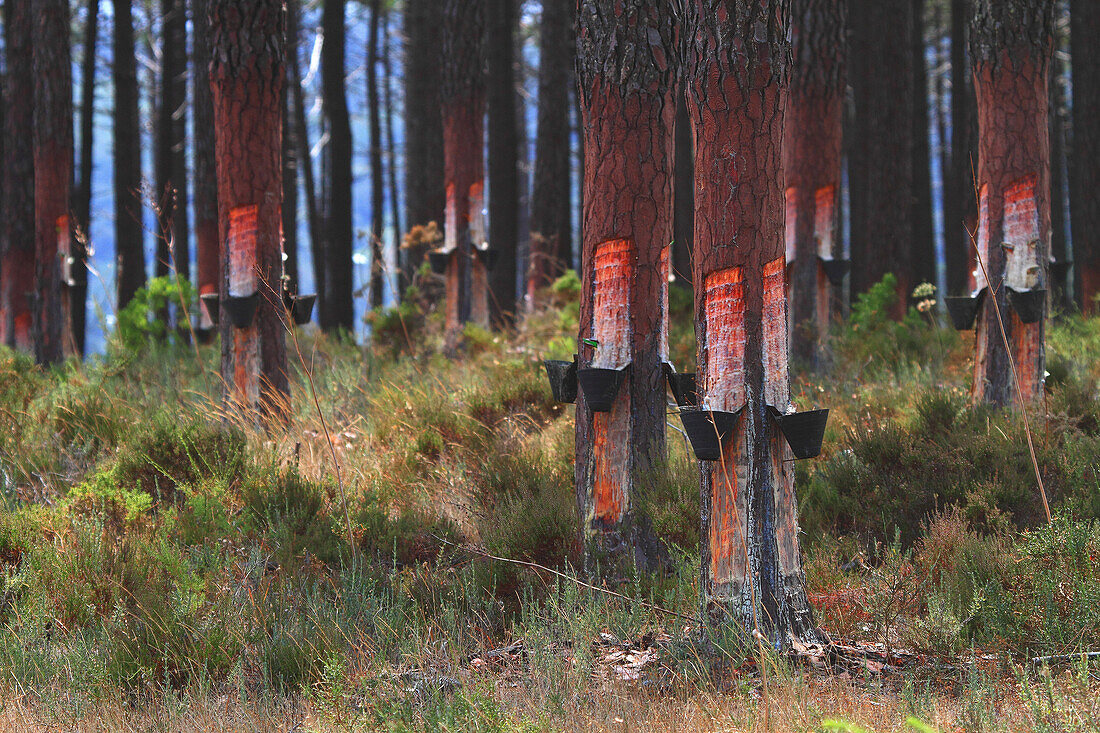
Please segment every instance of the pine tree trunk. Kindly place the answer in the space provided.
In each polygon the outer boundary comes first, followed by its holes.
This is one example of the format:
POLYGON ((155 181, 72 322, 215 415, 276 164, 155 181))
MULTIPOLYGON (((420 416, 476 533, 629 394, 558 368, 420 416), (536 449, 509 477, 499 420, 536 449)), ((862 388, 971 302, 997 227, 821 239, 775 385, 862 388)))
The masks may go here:
POLYGON ((1047 110, 1053 0, 974 0, 970 34, 970 55, 973 60, 979 131, 978 175, 979 201, 978 247, 987 275, 978 278, 980 288, 992 283, 1021 385, 1019 394, 1016 387, 992 298, 986 296, 978 318, 972 400, 1001 406, 1028 403, 1041 395, 1044 376, 1045 297, 1039 302, 1040 318, 1036 323, 1023 323, 1009 300, 1008 288, 1021 292, 1047 288, 1047 262, 1050 250, 1049 149, 1047 110))
POLYGON ((970 0, 951 0, 951 164, 944 174, 944 201, 945 257, 948 295, 958 295, 969 292, 973 284, 971 280, 975 266, 974 247, 970 234, 976 231, 977 204, 974 180, 977 166, 976 153, 976 128, 973 77, 969 72, 966 55, 966 36, 968 25, 970 0))
POLYGON ((381 109, 378 85, 378 67, 379 63, 381 0, 372 0, 367 53, 367 98, 370 138, 369 154, 371 183, 371 264, 369 304, 374 308, 380 307, 383 302, 383 289, 385 266, 382 237, 384 226, 384 191, 381 138, 381 109))
POLYGON ((904 314, 913 282, 914 225, 913 220, 914 177, 912 159, 914 102, 912 36, 912 0, 851 0, 849 16, 852 30, 849 71, 855 106, 853 154, 850 161, 851 195, 851 290, 853 294, 864 292, 888 273, 896 274, 898 281, 898 301, 893 316, 899 317, 904 314))
POLYGON ((446 197, 444 250, 452 253, 446 275, 446 337, 448 350, 455 349, 463 325, 479 316, 476 310, 483 292, 474 292, 478 285, 472 242, 481 242, 484 236, 481 214, 484 205, 483 122, 485 111, 485 90, 482 43, 485 11, 483 0, 443 0, 443 57, 442 102, 444 149, 444 177, 446 197))
MULTIPOLYGON (((443 58, 440 52, 442 40, 438 0, 406 0, 404 12, 404 34, 406 39, 404 81, 405 87, 406 180, 405 184, 407 225, 411 228, 435 222, 442 227, 444 223, 445 209, 443 126, 441 112, 441 93, 443 58)), ((403 252, 405 278, 411 282, 413 272, 423 263, 425 247, 419 246, 403 252)))
POLYGON ((819 338, 826 332, 830 319, 839 312, 840 288, 831 285, 819 260, 844 259, 838 232, 841 183, 842 128, 846 78, 845 37, 847 0, 793 0, 792 7, 794 58, 786 115, 784 157, 786 176, 785 211, 787 268, 791 275, 790 298, 793 356, 807 364, 813 363, 819 338))
POLYGON ((1077 298, 1083 309, 1091 313, 1096 311, 1096 296, 1100 295, 1100 188, 1100 48, 1096 47, 1100 34, 1100 4, 1093 0, 1071 0, 1071 47, 1073 90, 1073 165, 1071 189, 1071 214, 1075 269, 1078 279, 1077 298))
POLYGON ((80 162, 79 183, 73 207, 80 236, 74 236, 71 245, 70 279, 72 283, 69 287, 72 331, 72 339, 77 353, 83 355, 85 347, 87 282, 86 244, 90 235, 90 213, 93 169, 96 54, 98 35, 98 0, 88 0, 86 14, 81 77, 80 150, 80 162))
POLYGON ((571 138, 569 89, 572 81, 572 69, 575 53, 572 29, 576 3, 571 0, 544 0, 540 28, 540 55, 535 165, 531 205, 531 245, 527 278, 527 299, 529 307, 534 307, 535 290, 547 285, 572 265, 570 165, 571 138))
POLYGON ((325 183, 327 198, 325 204, 324 289, 319 292, 321 328, 327 331, 345 330, 350 332, 354 330, 352 240, 352 141, 345 87, 345 0, 324 0, 322 21, 324 36, 321 65, 323 109, 330 137, 325 152, 328 163, 329 176, 325 183))
MULTIPOLYGON (((394 108, 392 100, 392 71, 390 59, 390 26, 388 9, 383 9, 383 45, 382 49, 383 81, 383 118, 385 122, 384 133, 385 148, 388 158, 387 163, 388 185, 395 245, 399 247, 403 230, 401 224, 400 199, 398 194, 397 175, 397 150, 394 140, 393 124, 394 108)), ((398 250, 398 264, 396 300, 400 300, 410 282, 404 279, 404 270, 400 268, 400 250, 398 250)))
MULTIPOLYGON (((1050 258, 1052 262, 1067 262, 1067 240, 1066 203, 1067 161, 1065 151, 1065 130, 1067 113, 1062 88, 1062 64, 1055 54, 1052 58, 1049 83, 1049 116, 1048 133, 1050 141, 1050 172, 1051 230, 1050 258)), ((1069 297, 1069 271, 1056 272, 1051 268, 1050 275, 1051 305, 1060 312, 1072 311, 1073 304, 1069 297)), ((1055 39, 1055 49, 1061 46, 1060 39, 1055 39)))
MULTIPOLYGON (((215 155, 216 143, 212 93, 210 86, 209 67, 211 59, 208 0, 191 0, 193 15, 193 66, 194 70, 193 85, 194 193, 193 204, 196 242, 197 282, 199 295, 220 293, 222 247, 219 237, 218 198, 215 155)), ((200 307, 198 334, 205 340, 212 332, 216 325, 205 307, 200 307)))
POLYGON ((187 42, 185 0, 161 0, 162 28, 162 49, 159 104, 157 112, 156 153, 156 168, 157 186, 155 194, 159 209, 156 272, 159 277, 174 272, 190 280, 189 231, 187 212, 188 191, 186 165, 186 48, 187 42), (167 251, 170 239, 172 252, 167 251))
MULTIPOLYGON (((298 131, 294 122, 291 97, 290 93, 284 93, 282 108, 283 127, 282 152, 283 182, 281 220, 282 244, 284 255, 284 278, 286 290, 291 293, 298 293, 300 281, 297 232, 298 212, 298 172, 297 139, 298 131)), ((287 56, 297 53, 296 40, 288 34, 287 56)), ((287 87, 291 83, 288 75, 287 87)))
POLYGON ((117 265, 116 281, 119 310, 124 308, 146 281, 142 195, 141 154, 141 136, 138 107, 139 103, 135 54, 134 31, 131 0, 114 0, 114 28, 113 69, 115 94, 114 135, 115 236, 117 265))
POLYGON ((487 0, 486 55, 488 71, 487 96, 488 118, 489 216, 489 246, 496 251, 496 265, 489 275, 493 324, 504 326, 511 322, 515 312, 516 272, 519 203, 518 140, 514 61, 514 39, 517 27, 516 0, 487 0))
POLYGON ((658 0, 584 0, 579 7, 578 70, 586 155, 582 241, 582 286, 578 348, 580 368, 627 369, 609 412, 594 412, 582 391, 577 396, 575 481, 586 562, 590 568, 603 557, 633 559, 642 567, 653 567, 659 556, 646 518, 638 513, 645 473, 661 466, 665 459, 665 386, 662 363, 667 361, 669 243, 672 238, 676 64, 675 27, 671 7, 658 0))
POLYGON ((913 221, 912 286, 925 282, 935 284, 937 280, 935 247, 932 216, 931 168, 927 66, 925 57, 924 18, 925 0, 912 0, 912 34, 913 114, 912 119, 913 221))
POLYGON ((34 114, 35 220, 35 301, 33 315, 36 360, 44 364, 60 362, 65 355, 74 353, 67 287, 62 285, 62 263, 71 253, 72 234, 69 213, 73 165, 73 125, 72 84, 69 47, 70 15, 67 0, 39 0, 34 7, 34 114))
POLYGON ((302 177, 310 242, 311 264, 313 268, 315 293, 323 293, 325 273, 324 258, 324 229, 316 187, 306 117, 298 48, 300 27, 300 9, 299 0, 287 0, 287 33, 293 52, 288 55, 289 80, 290 86, 289 94, 292 98, 293 135, 296 146, 298 166, 302 177))
POLYGON ((676 283, 681 286, 692 287, 694 207, 694 155, 691 124, 687 104, 687 91, 685 86, 678 91, 676 101, 675 144, 674 223, 674 236, 671 253, 673 274, 676 283))
POLYGON ((711 623, 733 623, 748 632, 758 630, 775 647, 787 647, 792 639, 819 640, 803 583, 791 451, 769 414, 769 406, 787 414, 791 408, 787 359, 787 307, 785 290, 784 185, 781 164, 782 132, 790 53, 790 4, 785 0, 737 3, 723 19, 715 6, 727 6, 720 0, 690 0, 687 4, 688 79, 696 153, 695 286, 698 379, 703 405, 711 410, 742 411, 739 423, 717 462, 703 461, 701 474, 702 554, 701 603, 711 623))
POLYGON ((215 117, 217 176, 219 203, 219 237, 226 245, 223 261, 219 328, 222 339, 222 376, 227 389, 227 400, 252 415, 283 415, 287 409, 289 396, 285 341, 286 326, 281 294, 282 260, 279 234, 282 185, 281 148, 282 96, 285 91, 285 16, 283 0, 208 0, 212 56, 210 75, 215 117), (258 306, 252 323, 242 329, 234 326, 227 304, 229 298, 247 296, 258 292, 258 306))
POLYGON ((32 143, 34 134, 34 67, 32 39, 35 13, 30 0, 6 0, 5 5, 5 39, 6 83, 5 88, 6 126, 5 131, 7 138, 4 174, 5 209, 4 213, 5 245, 0 273, 0 304, 3 308, 3 343, 25 352, 33 351, 32 305, 35 277, 35 159, 32 143))

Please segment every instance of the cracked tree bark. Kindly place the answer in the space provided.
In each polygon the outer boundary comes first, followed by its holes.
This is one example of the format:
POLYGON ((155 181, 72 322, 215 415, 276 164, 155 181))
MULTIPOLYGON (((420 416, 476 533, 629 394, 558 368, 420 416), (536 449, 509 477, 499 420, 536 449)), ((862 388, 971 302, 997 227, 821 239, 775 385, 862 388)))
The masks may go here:
POLYGON ((6 135, 4 177, 4 219, 5 237, 2 266, 0 270, 0 303, 3 309, 3 344, 29 353, 33 350, 32 303, 35 272, 35 162, 33 146, 29 144, 34 134, 33 14, 30 0, 9 0, 5 5, 5 47, 6 75, 4 93, 6 110, 5 127, 6 135))
POLYGON ((1083 309, 1091 313, 1096 309, 1096 296, 1100 294, 1100 180, 1100 48, 1096 47, 1100 34, 1100 4, 1093 0, 1071 0, 1071 43, 1073 94, 1073 158, 1071 196, 1071 223, 1077 285, 1076 296, 1083 309))
POLYGON ((791 59, 789 0, 688 0, 686 17, 687 71, 695 145, 695 317, 698 346, 698 377, 703 405, 710 410, 742 411, 738 427, 723 449, 720 461, 701 463, 701 604, 711 623, 734 623, 747 632, 758 630, 776 647, 786 647, 792 639, 819 640, 805 590, 800 556, 791 450, 768 414, 769 406, 788 413, 791 407, 787 366, 787 306, 785 290, 784 185, 781 164, 784 107, 791 59))
POLYGON ((484 240, 484 228, 481 215, 484 199, 484 171, 483 144, 485 101, 485 85, 482 41, 484 24, 484 0, 443 0, 443 41, 442 104, 444 148, 445 230, 445 249, 452 253, 446 276, 446 341, 449 352, 456 348, 464 324, 472 320, 487 325, 487 286, 483 266, 475 259, 472 244, 484 240))
POLYGON ((280 238, 282 181, 281 150, 282 96, 285 90, 285 13, 283 0, 208 0, 212 56, 210 74, 216 129, 216 157, 219 206, 219 239, 226 243, 222 264, 220 333, 222 346, 222 377, 228 393, 225 398, 248 417, 285 415, 289 394, 285 342, 286 326, 281 294, 282 263, 280 238), (247 328, 235 328, 226 307, 227 296, 247 296, 259 292, 255 318, 247 328))
POLYGON ((665 458, 665 386, 661 363, 667 360, 667 291, 673 203, 676 30, 671 8, 658 0, 583 0, 579 7, 577 72, 583 119, 585 155, 582 246, 582 287, 578 351, 580 367, 628 368, 610 412, 593 413, 582 391, 578 391, 576 418, 576 488, 586 562, 590 568, 600 560, 633 556, 641 567, 653 566, 658 554, 646 521, 635 512, 644 473, 659 466, 665 458))
POLYGON ((973 61, 979 132, 978 171, 979 213, 977 246, 985 265, 987 277, 978 276, 977 288, 990 287, 996 295, 1020 383, 1019 394, 1017 390, 992 299, 986 297, 978 317, 974 378, 971 399, 1000 406, 1025 405, 1041 395, 1044 376, 1045 297, 1042 304, 1042 316, 1036 323, 1024 324, 1009 302, 1007 287, 1017 291, 1047 288, 1047 266, 1050 244, 1048 86, 1052 39, 1053 0, 974 0, 970 31, 970 54, 973 61))
POLYGON ((786 173, 786 235, 788 268, 791 276, 790 297, 793 357, 812 365, 816 355, 818 343, 833 315, 838 313, 841 288, 832 286, 818 261, 844 258, 838 232, 843 110, 845 87, 847 0, 794 0, 792 4, 793 42, 793 64, 785 119, 784 166, 786 173))
POLYGON ((69 43, 70 21, 68 3, 64 0, 40 0, 34 4, 34 119, 35 299, 32 315, 36 360, 43 364, 55 363, 76 352, 71 337, 71 326, 67 287, 63 291, 62 264, 71 252, 72 233, 69 212, 73 170, 73 124, 72 81, 69 43))

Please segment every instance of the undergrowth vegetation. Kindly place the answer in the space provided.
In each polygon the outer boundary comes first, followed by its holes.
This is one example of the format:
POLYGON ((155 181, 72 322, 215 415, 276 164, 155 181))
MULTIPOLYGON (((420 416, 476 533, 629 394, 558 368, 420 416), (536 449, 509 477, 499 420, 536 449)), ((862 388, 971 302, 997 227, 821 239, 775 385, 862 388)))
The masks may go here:
MULTIPOLYGON (((644 721, 624 700, 641 700, 674 721, 673 703, 691 706, 700 725, 759 729, 760 679, 735 670, 768 665, 772 698, 784 701, 789 729, 819 729, 834 712, 876 728, 899 729, 911 714, 944 729, 1007 730, 1018 720, 1059 721, 1072 731, 1091 671, 1036 676, 1027 658, 1066 654, 1100 647, 1100 322, 1068 316, 1050 328, 1048 392, 1032 418, 1038 465, 1057 521, 1046 525, 1020 417, 968 405, 969 337, 941 327, 933 311, 912 308, 901 323, 886 319, 895 289, 886 282, 862 298, 827 340, 816 372, 802 369, 792 389, 799 407, 832 409, 823 456, 797 470, 807 583, 820 625, 834 638, 917 650, 935 665, 890 693, 889 718, 859 706, 860 690, 824 691, 782 658, 756 659, 744 640, 722 631, 703 638, 697 625, 698 473, 671 412, 668 461, 645 477, 637 505, 664 544, 668 567, 656 573, 629 573, 610 589, 665 611, 584 588, 570 581, 579 562, 573 474, 573 408, 554 403, 539 360, 572 357, 580 282, 570 273, 543 294, 547 304, 506 335, 468 327, 459 358, 443 356, 440 315, 419 283, 399 309, 371 313, 371 348, 303 331, 291 356, 293 413, 287 426, 257 426, 221 408, 216 347, 140 338, 114 343, 105 358, 43 372, 24 356, 0 349, 0 688, 23 699, 33 690, 35 714, 65 724, 120 698, 168 710, 180 700, 230 699, 283 716, 285 700, 309 707, 316 727, 396 730, 609 728, 644 721), (661 661, 640 681, 610 679, 597 644, 601 633, 636 644, 660 637, 661 661), (522 638, 522 662, 490 674, 470 662, 522 638), (307 369, 326 421, 314 410, 307 369), (485 554, 543 567, 489 560, 485 554)), ((673 288, 671 354, 680 372, 694 368, 691 293, 673 288)))

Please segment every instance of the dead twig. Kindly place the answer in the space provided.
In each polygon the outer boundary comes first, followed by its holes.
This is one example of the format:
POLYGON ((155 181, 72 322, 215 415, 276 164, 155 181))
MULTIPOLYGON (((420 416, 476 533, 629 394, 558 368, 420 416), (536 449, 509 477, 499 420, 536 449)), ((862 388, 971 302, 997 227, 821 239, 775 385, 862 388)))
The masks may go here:
POLYGON ((659 606, 655 604, 625 595, 612 590, 587 583, 573 576, 534 562, 494 555, 476 546, 455 543, 437 535, 431 534, 435 539, 442 543, 471 553, 486 559, 512 564, 546 572, 579 586, 627 601, 664 615, 680 618, 702 626, 705 622, 699 618, 659 606))

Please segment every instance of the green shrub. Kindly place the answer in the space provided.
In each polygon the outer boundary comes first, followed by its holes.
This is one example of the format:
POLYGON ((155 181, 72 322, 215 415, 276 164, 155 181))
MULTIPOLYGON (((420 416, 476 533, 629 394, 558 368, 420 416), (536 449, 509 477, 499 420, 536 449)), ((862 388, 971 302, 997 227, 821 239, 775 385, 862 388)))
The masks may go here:
POLYGON ((343 543, 339 540, 334 527, 334 521, 328 509, 328 494, 335 494, 335 487, 305 478, 294 468, 270 467, 252 472, 243 482, 241 496, 246 514, 275 549, 274 560, 283 565, 307 554, 326 562, 338 561, 343 543))
POLYGON ((395 357, 402 353, 414 353, 417 345, 421 341, 426 323, 425 314, 419 302, 421 297, 419 289, 411 285, 406 291, 404 297, 397 306, 388 308, 376 308, 366 314, 365 319, 371 330, 371 345, 388 350, 395 357))
POLYGON ((144 287, 138 289, 129 303, 119 312, 115 336, 125 348, 136 352, 153 341, 161 341, 190 332, 186 320, 192 317, 191 311, 196 301, 196 292, 192 284, 186 279, 173 276, 163 276, 150 279, 144 287), (173 332, 159 316, 170 309, 176 314, 177 327, 173 332))
POLYGON ((246 447, 244 434, 235 428, 196 421, 180 422, 178 418, 163 413, 152 420, 152 424, 137 428, 115 457, 113 467, 114 477, 119 487, 129 491, 143 491, 151 496, 156 503, 170 503, 178 500, 177 489, 180 485, 197 483, 216 476, 228 483, 238 479, 243 473, 246 447))
POLYGON ((980 641, 1003 640, 1013 649, 1027 653, 1063 653, 1095 648, 1100 641, 1100 525, 1094 522, 1077 522, 1059 517, 1052 525, 1045 525, 1022 533, 1013 543, 1011 560, 1001 561, 996 583, 989 586, 974 600, 969 625, 972 634, 980 641))
MULTIPOLYGON (((491 504, 490 515, 482 532, 482 542, 491 552, 505 557, 530 561, 546 566, 559 568, 578 559, 577 537, 579 528, 570 467, 538 456, 502 454, 487 456, 482 472, 482 484, 491 504)), ((499 592, 508 593, 520 579, 516 566, 497 564, 492 565, 492 582, 499 592)))
POLYGON ((356 541, 363 555, 376 562, 401 568, 419 563, 433 562, 447 549, 444 540, 457 544, 459 534, 457 528, 447 518, 430 516, 416 507, 406 508, 395 516, 391 515, 374 496, 370 494, 362 503, 353 517, 353 529, 356 541))
POLYGON ((512 363, 497 371, 493 379, 467 389, 465 397, 470 415, 487 427, 491 427, 503 417, 522 412, 534 417, 545 416, 556 413, 556 407, 542 364, 512 363))

